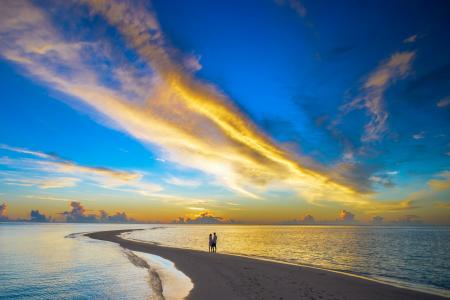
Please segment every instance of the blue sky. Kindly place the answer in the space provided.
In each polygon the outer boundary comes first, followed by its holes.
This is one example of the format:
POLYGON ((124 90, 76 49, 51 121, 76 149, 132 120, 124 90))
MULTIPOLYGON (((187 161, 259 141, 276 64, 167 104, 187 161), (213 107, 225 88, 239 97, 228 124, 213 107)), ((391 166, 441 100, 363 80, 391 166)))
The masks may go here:
POLYGON ((340 210, 352 211, 360 221, 368 222, 378 214, 392 221, 411 214, 429 223, 448 223, 449 209, 450 129, 450 36, 445 32, 450 26, 450 6, 443 0, 432 4, 422 1, 371 2, 365 1, 330 2, 286 0, 282 1, 190 1, 114 2, 75 1, 66 3, 9 1, 2 4, 0 63, 1 92, 0 129, 0 199, 9 204, 8 215, 24 217, 30 209, 39 208, 55 216, 73 201, 80 201, 94 210, 126 211, 135 218, 167 221, 178 216, 203 213, 252 222, 272 222, 313 214, 316 219, 328 220, 338 218, 340 210))

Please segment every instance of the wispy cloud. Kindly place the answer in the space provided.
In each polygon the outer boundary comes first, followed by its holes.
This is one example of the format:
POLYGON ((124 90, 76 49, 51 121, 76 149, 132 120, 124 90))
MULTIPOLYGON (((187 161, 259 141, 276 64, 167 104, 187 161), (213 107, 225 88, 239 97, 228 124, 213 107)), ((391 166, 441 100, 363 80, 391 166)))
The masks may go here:
MULTIPOLYGON (((100 14, 125 37, 131 47, 151 66, 152 74, 149 98, 131 102, 120 87, 127 84, 123 78, 115 78, 123 83, 114 89, 101 83, 97 72, 82 59, 89 54, 89 47, 79 41, 75 46, 65 41, 63 37, 51 24, 43 11, 27 2, 11 2, 4 8, 0 35, 8 40, 8 46, 1 49, 2 56, 21 65, 32 75, 50 84, 55 88, 75 97, 101 114, 102 121, 106 118, 112 127, 126 132, 146 144, 159 146, 163 159, 211 174, 226 187, 250 197, 258 197, 254 192, 272 182, 286 181, 295 189, 300 189, 304 195, 320 195, 339 194, 338 198, 353 195, 352 189, 334 182, 320 172, 306 168, 302 162, 279 147, 264 134, 220 92, 213 86, 195 79, 183 63, 183 55, 167 45, 156 18, 148 9, 121 2, 85 1, 94 14, 100 14), (63 67, 70 70, 70 77, 58 71, 63 67), (63 51, 54 45, 66 45, 63 51)), ((58 164, 60 168, 81 170, 66 164, 58 164)), ((131 74, 128 80, 135 81, 131 74)))
POLYGON ((54 159, 54 158, 58 159, 58 157, 57 156, 53 154, 36 151, 29 150, 24 148, 17 147, 13 147, 8 145, 2 144, 0 144, 0 149, 7 150, 19 153, 33 155, 31 156, 36 156, 41 158, 50 159, 54 159))
POLYGON ((82 181, 92 183, 98 186, 111 189, 121 188, 126 191, 154 193, 163 190, 159 185, 146 182, 143 179, 144 174, 140 172, 116 170, 111 168, 86 166, 67 160, 63 159, 56 155, 49 155, 45 153, 28 149, 3 145, 2 149, 22 154, 27 154, 40 159, 26 158, 18 158, 0 157, 0 165, 5 165, 13 169, 12 171, 2 171, 0 175, 5 183, 14 185, 25 186, 36 186, 42 189, 62 188, 73 187, 82 181))
POLYGON ((275 4, 276 3, 279 5, 287 5, 293 10, 301 17, 306 17, 307 13, 307 11, 304 5, 298 0, 275 0, 275 4))
POLYGON ((448 198, 448 193, 450 186, 450 171, 445 171, 434 175, 433 178, 428 181, 428 186, 411 193, 403 199, 396 202, 392 201, 384 202, 379 202, 373 203, 376 205, 368 205, 365 211, 369 213, 390 212, 394 212, 412 210, 418 208, 422 205, 426 205, 432 199, 437 199, 448 198))
POLYGON ((436 178, 428 181, 428 184, 431 189, 435 191, 444 191, 449 189, 450 187, 450 171, 445 171, 436 175, 436 178))
POLYGON ((418 37, 418 35, 416 34, 414 34, 403 40, 403 43, 412 43, 416 42, 416 41, 418 37))
POLYGON ((418 140, 424 139, 425 137, 425 132, 423 131, 416 133, 412 135, 413 139, 418 140))
POLYGON ((201 207, 186 207, 190 210, 199 211, 205 211, 205 208, 201 207))
POLYGON ((166 182, 173 185, 188 187, 196 187, 200 185, 202 183, 197 180, 188 179, 177 177, 172 176, 164 180, 166 181, 166 182))
MULTIPOLYGON (((357 187, 339 181, 306 158, 286 151, 263 132, 216 87, 194 77, 195 69, 192 63, 186 64, 186 57, 168 43, 151 8, 142 2, 137 3, 114 1, 87 1, 80 1, 90 9, 89 17, 97 15, 108 23, 103 26, 112 26, 123 36, 128 48, 138 55, 138 62, 130 60, 117 45, 106 37, 93 44, 73 35, 69 41, 52 23, 46 12, 26 1, 8 1, 3 4, 0 21, 0 38, 5 41, 0 47, 0 55, 22 67, 30 76, 75 99, 95 112, 94 117, 101 123, 126 133, 158 152, 158 157, 166 161, 201 171, 212 176, 216 182, 246 197, 263 198, 263 193, 270 189, 289 189, 295 191, 301 198, 315 204, 323 200, 370 205, 373 201, 358 192, 357 187), (103 61, 108 67, 108 80, 104 80, 95 65, 94 61, 103 61), (116 51, 103 51, 111 47, 116 51)), ((364 141, 378 138, 384 130, 387 115, 382 104, 384 90, 399 77, 407 76, 414 52, 402 52, 394 55, 374 72, 363 86, 363 96, 346 106, 345 111, 366 107, 373 119, 367 126, 364 141)), ((40 163, 39 167, 66 174, 81 174, 100 184, 107 179, 106 187, 128 186, 148 194, 145 190, 159 187, 150 184, 143 189, 142 174, 114 172, 108 169, 85 167, 72 162, 47 160, 40 163)), ((306 14, 295 1, 289 1, 300 14, 306 14)))
POLYGON ((450 203, 440 202, 436 204, 435 207, 445 209, 450 209, 450 203))
POLYGON ((58 177, 56 178, 43 178, 39 179, 25 178, 4 178, 3 180, 6 184, 10 185, 25 186, 36 186, 42 189, 54 189, 61 188, 72 187, 76 186, 80 179, 71 177, 58 177))
POLYGON ((415 56, 415 52, 407 51, 394 53, 391 57, 380 64, 368 77, 361 87, 361 95, 357 97, 352 101, 340 107, 342 114, 339 118, 338 122, 345 115, 354 110, 366 109, 370 116, 370 120, 365 126, 365 131, 361 138, 362 142, 367 142, 380 140, 387 129, 387 121, 389 114, 385 107, 384 98, 384 94, 388 87, 399 79, 406 77, 409 73, 415 56))
POLYGON ((36 195, 32 194, 34 195, 26 195, 25 198, 32 199, 44 200, 57 201, 61 201, 66 202, 74 200, 72 199, 61 197, 52 196, 42 195, 36 195))

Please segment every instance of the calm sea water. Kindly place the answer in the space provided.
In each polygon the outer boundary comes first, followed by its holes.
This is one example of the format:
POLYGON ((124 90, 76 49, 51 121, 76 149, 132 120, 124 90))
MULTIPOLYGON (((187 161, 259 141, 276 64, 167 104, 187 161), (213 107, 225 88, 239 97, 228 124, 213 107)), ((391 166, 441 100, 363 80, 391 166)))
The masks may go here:
POLYGON ((245 226, 231 225, 227 226, 199 225, 169 225, 150 230, 138 231, 127 234, 129 238, 178 247, 183 247, 207 251, 209 232, 216 232, 219 238, 218 251, 228 253, 265 258, 293 263, 310 265, 364 276, 399 285, 428 291, 450 296, 450 227, 412 227, 314 226, 245 226))
POLYGON ((0 223, 0 299, 148 299, 151 295, 151 291, 148 281, 148 270, 132 265, 120 247, 112 243, 97 241, 84 237, 64 238, 70 234, 80 232, 88 232, 124 228, 141 227, 143 226, 113 225, 53 224, 24 224, 0 223))
MULTIPOLYGON (((148 270, 138 267, 130 261, 130 254, 115 244, 90 239, 73 233, 132 228, 147 228, 148 230, 131 232, 126 237, 178 247, 183 247, 207 251, 208 234, 216 231, 219 237, 217 251, 309 265, 361 275, 404 286, 426 290, 450 296, 450 227, 350 227, 304 226, 245 226, 231 225, 223 226, 201 225, 137 225, 47 224, 0 223, 0 299, 147 299, 156 294, 152 288, 148 270)), ((144 259, 166 280, 166 299, 175 299, 187 294, 192 287, 190 280, 169 262, 152 255, 134 252, 138 256, 144 259)))

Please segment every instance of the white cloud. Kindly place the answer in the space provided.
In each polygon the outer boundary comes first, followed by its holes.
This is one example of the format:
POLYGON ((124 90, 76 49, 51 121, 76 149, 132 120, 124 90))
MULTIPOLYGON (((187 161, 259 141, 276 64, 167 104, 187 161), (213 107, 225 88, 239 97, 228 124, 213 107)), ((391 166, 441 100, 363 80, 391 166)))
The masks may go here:
POLYGON ((425 133, 426 132, 423 131, 413 134, 413 139, 417 140, 424 139, 425 137, 425 133))
POLYGON ((62 197, 51 196, 43 195, 26 195, 25 198, 32 199, 46 200, 55 201, 61 201, 66 202, 73 201, 73 199, 66 198, 62 197))
POLYGON ((416 41, 418 37, 418 35, 416 34, 414 34, 403 40, 403 43, 412 43, 416 42, 416 41))
POLYGON ((196 187, 200 185, 201 183, 200 181, 196 180, 186 179, 172 176, 164 180, 166 181, 166 182, 173 185, 188 187, 196 187))
MULTIPOLYGON (((105 125, 128 134, 159 153, 162 159, 181 166, 201 171, 212 176, 216 182, 229 189, 249 198, 261 198, 260 194, 272 189, 289 189, 295 191, 299 197, 313 203, 331 199, 337 202, 365 205, 372 204, 372 200, 358 193, 354 187, 337 182, 319 168, 312 167, 309 159, 300 157, 283 149, 262 131, 216 87, 194 77, 194 72, 183 63, 187 57, 169 45, 162 32, 155 15, 144 2, 96 1, 82 1, 90 9, 90 16, 100 15, 98 27, 104 19, 121 34, 130 49, 138 55, 137 62, 130 61, 114 41, 105 37, 94 43, 88 43, 74 35, 69 39, 53 25, 46 11, 26 1, 13 1, 2 3, 0 23, 0 38, 5 42, 0 45, 0 56, 17 64, 31 77, 67 95, 89 109, 95 119, 105 125), (109 66, 108 72, 118 84, 111 85, 102 80, 98 66, 93 65, 92 60, 102 60, 109 66), (114 48, 113 55, 102 49, 99 45, 114 48), (138 69, 141 65, 150 66, 148 70, 138 69)), ((382 94, 390 83, 407 75, 414 52, 401 52, 393 55, 370 76, 363 88, 365 94, 355 106, 366 107, 373 119, 366 127, 365 139, 376 139, 383 133, 387 116, 382 103, 382 94)), ((118 189, 131 189, 145 195, 155 195, 160 187, 144 181, 142 173, 113 170, 83 166, 72 162, 46 160, 38 164, 42 171, 66 174, 106 187, 118 189)), ((307 14, 298 1, 289 1, 299 14, 307 14)), ((168 199, 167 195, 159 195, 168 199)))
MULTIPOLYGON (((87 45, 82 42, 66 42, 63 36, 51 24, 43 11, 32 5, 4 5, 5 17, 2 21, 8 25, 0 27, 0 35, 7 40, 8 47, 0 48, 0 52, 4 57, 21 65, 30 75, 75 98, 95 111, 102 122, 129 134, 147 145, 157 146, 165 160, 213 175, 222 185, 247 197, 260 198, 256 193, 275 185, 282 180, 304 196, 327 197, 331 194, 338 194, 335 198, 353 197, 354 191, 350 188, 334 182, 324 174, 305 167, 302 163, 277 145, 264 134, 221 93, 214 86, 195 79, 182 63, 183 56, 167 45, 158 23, 152 12, 141 6, 120 2, 103 3, 86 1, 92 13, 101 15, 123 35, 129 46, 139 54, 140 58, 151 66, 152 71, 146 74, 152 84, 148 87, 150 98, 129 101, 130 91, 124 91, 121 87, 135 81, 135 72, 128 72, 115 77, 122 84, 112 87, 106 85, 98 79, 97 69, 86 63, 85 58, 92 55, 94 45, 87 45), (20 22, 30 10, 37 18, 20 22), (64 73, 58 72, 62 68, 69 71, 64 73), (66 45, 70 50, 63 48, 62 44, 66 45)), ((47 164, 54 169, 84 173, 78 166, 47 164)), ((117 74, 115 61, 109 57, 104 57, 112 66, 112 75, 117 74)), ((102 43, 114 46, 110 41, 102 39, 102 43)), ((132 69, 134 64, 129 64, 126 69, 132 69)), ((141 89, 141 84, 130 88, 141 89)))
POLYGON ((437 102, 436 106, 440 108, 445 108, 449 106, 450 104, 450 97, 446 97, 442 99, 437 102))
POLYGON ((387 171, 386 174, 389 175, 395 175, 399 174, 399 171, 387 171))

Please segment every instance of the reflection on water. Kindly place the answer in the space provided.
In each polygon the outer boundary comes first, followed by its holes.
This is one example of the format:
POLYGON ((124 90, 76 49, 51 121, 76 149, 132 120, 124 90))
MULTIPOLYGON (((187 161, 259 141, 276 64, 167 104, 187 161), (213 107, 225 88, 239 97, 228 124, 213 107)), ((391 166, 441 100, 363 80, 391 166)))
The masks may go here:
POLYGON ((212 232, 218 232, 218 252, 222 252, 261 257, 295 263, 306 264, 336 270, 354 273, 411 287, 426 289, 450 296, 450 227, 374 227, 352 226, 345 227, 329 226, 247 226, 231 225, 227 226, 199 225, 170 225, 163 228, 154 230, 136 231, 128 234, 128 238, 155 242, 176 247, 183 247, 208 251, 208 235, 212 232))
POLYGON ((75 232, 86 232, 142 227, 138 225, 46 224, 39 225, 2 223, 0 227, 0 299, 146 299, 150 299, 151 291, 148 285, 148 275, 146 270, 132 265, 119 247, 114 244, 93 240, 86 237, 63 238, 68 235, 75 232))

